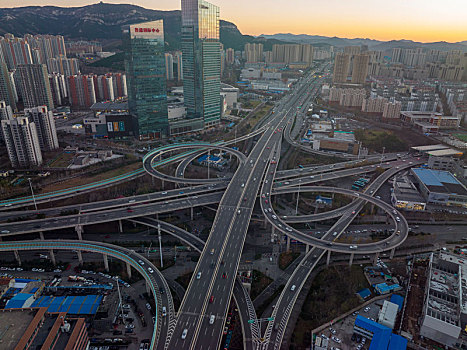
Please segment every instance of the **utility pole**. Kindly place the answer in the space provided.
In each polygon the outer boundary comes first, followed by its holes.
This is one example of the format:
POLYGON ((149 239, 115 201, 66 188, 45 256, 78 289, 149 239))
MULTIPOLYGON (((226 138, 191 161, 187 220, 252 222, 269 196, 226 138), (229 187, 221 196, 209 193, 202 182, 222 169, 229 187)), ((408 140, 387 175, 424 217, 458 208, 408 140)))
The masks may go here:
POLYGON ((160 223, 158 223, 158 237, 159 241, 160 255, 161 268, 163 268, 163 255, 162 251, 161 234, 161 230, 160 223))
POLYGON ((297 217, 298 213, 298 208, 299 200, 300 190, 301 184, 301 180, 299 180, 299 186, 297 195, 296 208, 295 214, 297 217))
POLYGON ((117 276, 117 280, 116 281, 118 294, 119 300, 119 306, 121 313, 122 319, 122 323, 124 319, 123 316, 122 300, 119 286, 119 276, 117 276))
POLYGON ((38 211, 37 204, 36 202, 34 193, 31 181, 31 178, 28 178, 28 179, 30 186, 31 191, 34 204, 36 212, 38 211))
POLYGON ((210 150, 208 150, 207 164, 208 174, 208 179, 210 178, 209 174, 210 166, 209 168, 210 162, 210 150))
POLYGON ((383 147, 383 150, 380 162, 380 166, 381 166, 383 161, 385 149, 385 147, 383 147))

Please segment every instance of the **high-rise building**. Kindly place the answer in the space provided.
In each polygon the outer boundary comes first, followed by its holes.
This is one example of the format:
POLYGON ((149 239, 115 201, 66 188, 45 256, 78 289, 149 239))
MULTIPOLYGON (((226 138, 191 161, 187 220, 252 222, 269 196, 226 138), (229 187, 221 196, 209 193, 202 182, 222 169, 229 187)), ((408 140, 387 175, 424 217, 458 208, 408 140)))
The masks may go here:
POLYGON ((263 44, 259 43, 246 43, 244 49, 246 57, 246 61, 249 63, 254 62, 262 62, 263 60, 263 44))
POLYGON ((347 54, 351 55, 351 56, 355 55, 360 54, 361 50, 361 46, 346 46, 344 49, 344 53, 347 54))
POLYGON ((107 76, 111 76, 112 77, 113 89, 114 97, 117 98, 126 97, 128 94, 127 90, 126 75, 121 73, 108 73, 107 76))
POLYGON ((29 119, 35 125, 40 147, 42 151, 51 151, 59 148, 59 146, 56 129, 55 122, 52 111, 48 111, 47 106, 40 106, 24 110, 25 117, 29 118, 29 119))
POLYGON ((220 123, 220 79, 221 61, 219 35, 219 7, 203 0, 182 0, 182 30, 181 41, 183 56, 183 72, 184 98, 188 119, 202 119, 205 128, 220 123))
POLYGON ((17 72, 20 76, 22 96, 25 109, 26 108, 32 108, 38 106, 46 106, 50 110, 54 109, 53 99, 46 65, 42 64, 22 64, 17 66, 17 72))
POLYGON ((230 65, 233 65, 235 61, 235 53, 234 49, 230 48, 229 48, 227 49, 226 50, 226 56, 225 54, 226 63, 230 65))
POLYGON ((344 83, 346 82, 350 64, 350 55, 346 53, 338 52, 335 56, 335 60, 333 76, 333 83, 344 83))
POLYGON ((168 80, 173 80, 174 78, 174 59, 172 54, 170 53, 165 53, 165 60, 166 78, 168 80))
POLYGON ((7 105, 11 107, 14 110, 16 110, 16 105, 15 90, 12 84, 11 77, 7 67, 6 63, 0 60, 0 101, 5 101, 7 105))
POLYGON ((126 75, 127 75, 129 109, 131 114, 137 117, 140 138, 158 138, 167 137, 169 133, 167 102, 166 80, 164 42, 164 29, 162 20, 154 21, 131 25, 129 28, 124 30, 125 58, 126 75))
POLYGON ((182 52, 180 51, 178 51, 173 54, 174 69, 173 70, 174 76, 174 80, 181 81, 183 80, 183 63, 182 52))
POLYGON ((78 74, 80 75, 70 76, 68 77, 69 97, 70 102, 73 107, 78 108, 88 108, 92 106, 96 101, 96 93, 93 76, 78 74))
MULTIPOLYGON (((0 120, 5 120, 12 119, 13 117, 13 111, 11 107, 4 101, 0 101, 0 120)), ((1 132, 0 135, 1 137, 1 132)))
POLYGON ((54 102, 54 106, 60 106, 64 104, 65 100, 68 96, 68 91, 67 82, 64 75, 63 75, 56 73, 54 74, 49 74, 49 80, 51 88, 53 101, 54 102))
POLYGON ((1 128, 9 157, 11 163, 14 168, 28 168, 42 165, 43 160, 36 128, 33 122, 29 121, 28 117, 17 117, 10 119, 1 121, 1 128))
POLYGON ((368 74, 368 68, 370 57, 368 54, 358 54, 353 57, 352 83, 357 84, 364 84, 366 80, 366 78, 368 74))
POLYGON ((96 96, 96 101, 112 101, 115 99, 114 92, 114 88, 113 79, 112 75, 104 75, 96 76, 98 75, 93 75, 94 84, 94 88, 96 96))
POLYGON ((313 58, 313 47, 308 44, 284 44, 280 45, 278 44, 274 44, 272 50, 272 58, 273 62, 288 64, 295 63, 304 63, 309 66, 312 62, 313 58))
POLYGON ((49 73, 59 73, 66 76, 76 75, 79 74, 79 63, 78 59, 74 58, 66 58, 60 57, 58 58, 51 58, 47 60, 47 67, 49 73))

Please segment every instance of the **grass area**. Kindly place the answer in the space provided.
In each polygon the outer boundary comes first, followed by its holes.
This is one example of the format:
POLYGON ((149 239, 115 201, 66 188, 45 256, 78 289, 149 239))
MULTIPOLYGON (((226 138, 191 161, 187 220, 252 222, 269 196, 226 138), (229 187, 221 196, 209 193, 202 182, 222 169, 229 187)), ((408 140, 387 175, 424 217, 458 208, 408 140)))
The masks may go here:
POLYGON ((361 267, 353 265, 351 269, 339 266, 335 267, 331 267, 320 272, 313 281, 305 302, 303 306, 292 337, 292 343, 290 348, 304 348, 310 345, 310 330, 315 328, 322 324, 327 322, 359 305, 360 301, 356 295, 356 292, 368 286, 361 267))
POLYGON ((71 162, 74 157, 74 155, 70 153, 62 153, 49 164, 47 165, 50 167, 61 168, 65 168, 69 166, 71 162))
POLYGON ((467 142, 467 134, 454 134, 453 136, 460 140, 464 142, 467 142))
POLYGON ((124 54, 125 53, 121 52, 120 53, 116 53, 115 55, 99 60, 88 65, 91 67, 101 67, 110 68, 116 70, 123 71, 125 70, 124 63, 124 54))
POLYGON ((65 189, 72 187, 88 184, 94 182, 111 178, 129 172, 136 170, 142 167, 140 162, 136 162, 134 163, 120 167, 104 172, 94 175, 83 177, 73 178, 61 183, 52 184, 42 187, 39 193, 45 193, 65 189))
POLYGON ((249 100, 247 101, 242 103, 242 107, 245 109, 253 109, 257 107, 262 102, 259 100, 249 100))
POLYGON ((284 252, 280 254, 279 259, 278 265, 281 270, 284 270, 301 254, 297 252, 284 252))
POLYGON ((357 129, 354 133, 357 140, 362 142, 363 146, 369 148, 371 151, 382 152, 384 147, 386 152, 395 152, 407 150, 408 144, 392 132, 388 131, 380 131, 364 129, 357 129))
POLYGON ((256 298, 267 286, 273 282, 273 279, 256 270, 253 270, 252 279, 251 293, 250 294, 252 300, 256 298))

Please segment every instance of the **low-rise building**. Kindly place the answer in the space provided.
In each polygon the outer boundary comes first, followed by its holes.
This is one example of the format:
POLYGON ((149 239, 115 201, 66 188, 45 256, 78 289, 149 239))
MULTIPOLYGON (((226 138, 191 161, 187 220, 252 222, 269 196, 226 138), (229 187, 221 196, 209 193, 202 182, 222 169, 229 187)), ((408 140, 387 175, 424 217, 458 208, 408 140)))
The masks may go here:
POLYGON ((394 329, 395 324, 399 308, 398 305, 386 300, 385 300, 381 309, 379 312, 378 319, 378 323, 387 327, 391 329, 394 329))
POLYGON ((440 130, 445 129, 457 129, 460 124, 460 119, 454 116, 445 116, 441 113, 435 112, 410 112, 404 111, 400 113, 400 118, 403 123, 410 125, 419 130, 425 133, 436 133, 440 130))
POLYGON ((401 177, 396 177, 393 182, 393 190, 391 194, 391 199, 392 205, 396 208, 400 210, 418 211, 422 211, 426 209, 426 201, 420 194, 416 187, 410 179, 406 175, 401 177))

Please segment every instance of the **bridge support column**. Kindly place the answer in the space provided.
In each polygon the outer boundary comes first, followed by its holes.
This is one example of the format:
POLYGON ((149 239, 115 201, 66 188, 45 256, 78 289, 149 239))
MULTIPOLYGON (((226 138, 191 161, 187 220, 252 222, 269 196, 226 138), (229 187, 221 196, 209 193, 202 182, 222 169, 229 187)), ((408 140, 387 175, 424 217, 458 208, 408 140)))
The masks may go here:
POLYGON ((43 231, 41 231, 39 232, 40 240, 44 240, 44 235, 43 231))
POLYGON ((107 272, 109 271, 108 256, 105 254, 103 255, 104 267, 107 272))
POLYGON ((119 233, 123 233, 123 231, 122 220, 117 221, 119 222, 119 233))
POLYGON ((306 253, 308 253, 310 249, 310 245, 306 244, 306 253))
POLYGON ((21 266, 22 262, 21 264, 21 259, 19 253, 19 251, 18 250, 14 250, 14 252, 15 258, 19 266, 21 266))
POLYGON ((290 249, 290 238, 291 237, 287 236, 287 245, 286 250, 289 251, 290 249))
POLYGON ((191 221, 193 221, 194 215, 194 208, 192 207, 191 206, 190 211, 191 221))
POLYGON ((49 252, 50 258, 54 266, 56 265, 56 260, 55 255, 53 249, 50 249, 49 252))
POLYGON ((79 264, 82 265, 83 263, 82 251, 80 250, 77 251, 77 252, 79 264))
POLYGON ((393 248, 390 252, 390 259, 392 260, 394 257, 395 252, 395 248, 393 248))
POLYGON ((376 253, 374 257, 373 265, 376 265, 377 263, 377 261, 379 257, 379 253, 376 253))
POLYGON ((354 254, 355 253, 351 253, 349 262, 349 266, 351 266, 353 264, 354 254))
POLYGON ((81 225, 77 225, 76 227, 75 225, 75 230, 78 236, 79 241, 80 240, 83 240, 82 235, 83 231, 83 227, 81 225))
POLYGON ((128 277, 131 278, 132 276, 131 266, 128 262, 126 263, 127 273, 128 277))
POLYGON ((328 250, 326 264, 328 267, 330 263, 331 254, 331 250, 328 250))
POLYGON ((161 180, 162 184, 161 182, 161 189, 164 190, 164 180, 161 180))
POLYGON ((266 229, 267 227, 268 222, 266 218, 265 218, 263 222, 263 228, 266 229))

